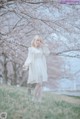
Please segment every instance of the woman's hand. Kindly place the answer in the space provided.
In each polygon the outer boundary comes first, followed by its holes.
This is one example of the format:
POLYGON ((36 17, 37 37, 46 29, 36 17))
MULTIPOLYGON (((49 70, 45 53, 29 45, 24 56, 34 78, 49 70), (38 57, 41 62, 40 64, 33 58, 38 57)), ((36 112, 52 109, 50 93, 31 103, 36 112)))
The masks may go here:
POLYGON ((43 42, 41 45, 41 47, 47 47, 49 45, 47 43, 43 42))
POLYGON ((28 66, 24 65, 23 64, 22 70, 28 70, 28 66))
POLYGON ((41 46, 42 47, 46 46, 45 40, 44 42, 42 39, 41 46))

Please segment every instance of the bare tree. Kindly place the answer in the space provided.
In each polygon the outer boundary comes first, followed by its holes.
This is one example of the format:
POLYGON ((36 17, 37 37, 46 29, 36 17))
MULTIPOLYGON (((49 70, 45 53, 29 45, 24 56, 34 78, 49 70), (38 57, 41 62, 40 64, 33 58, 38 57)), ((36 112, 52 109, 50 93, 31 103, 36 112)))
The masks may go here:
MULTIPOLYGON (((80 13, 80 7, 75 6, 71 5, 69 6, 65 5, 61 5, 58 1, 54 1, 42 0, 36 2, 35 0, 34 1, 26 0, 13 0, 8 0, 4 1, 0 1, 0 11, 1 9, 0 16, 0 32, 1 30, 0 37, 0 56, 2 56, 2 52, 4 52, 6 57, 7 57, 8 61, 11 61, 14 71, 13 81, 15 85, 17 82, 21 81, 21 78, 23 74, 21 72, 21 76, 17 76, 20 74, 21 68, 27 56, 27 49, 30 45, 30 43, 34 36, 37 34, 41 35, 49 45, 49 46, 51 53, 50 57, 47 61, 48 65, 49 80, 52 80, 50 81, 63 77, 64 73, 63 66, 65 62, 63 61, 67 58, 65 57, 74 58, 80 58, 80 39, 79 41, 80 33, 79 21, 80 13)), ((5 72, 6 78, 8 73, 6 70, 5 72)), ((66 71, 65 74, 66 75, 70 76, 67 72, 69 71, 66 71)), ((26 79, 27 78, 23 79, 26 80, 26 79)), ((20 83, 21 85, 23 84, 21 83, 20 83)), ((8 80, 7 78, 5 79, 8 80)))

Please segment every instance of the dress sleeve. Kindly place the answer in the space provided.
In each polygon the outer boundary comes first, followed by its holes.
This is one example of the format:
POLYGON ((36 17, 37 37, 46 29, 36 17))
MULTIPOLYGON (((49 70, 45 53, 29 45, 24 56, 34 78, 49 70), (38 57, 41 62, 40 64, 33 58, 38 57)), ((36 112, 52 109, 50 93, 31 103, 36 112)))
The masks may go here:
POLYGON ((26 70, 27 70, 32 61, 32 57, 33 53, 32 54, 32 50, 29 46, 28 51, 28 55, 23 66, 23 69, 26 70))
POLYGON ((50 54, 50 51, 47 44, 46 44, 42 46, 43 53, 46 57, 47 56, 50 54))

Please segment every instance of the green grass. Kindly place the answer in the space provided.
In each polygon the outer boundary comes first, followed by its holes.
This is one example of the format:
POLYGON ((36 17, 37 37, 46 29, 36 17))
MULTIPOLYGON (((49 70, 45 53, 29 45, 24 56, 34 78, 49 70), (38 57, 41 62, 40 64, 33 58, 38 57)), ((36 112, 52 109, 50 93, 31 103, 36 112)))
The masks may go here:
POLYGON ((80 96, 76 96, 68 95, 66 96, 75 98, 80 99, 80 96))
POLYGON ((52 92, 44 92, 43 96, 43 100, 44 102, 40 104, 40 103, 36 102, 38 103, 34 103, 31 101, 31 97, 28 94, 27 89, 26 87, 22 87, 18 88, 15 86, 0 86, 0 113, 3 112, 7 112, 8 116, 7 119, 79 119, 80 117, 80 99, 76 97, 75 99, 75 97, 71 97, 60 95, 55 94, 52 92))

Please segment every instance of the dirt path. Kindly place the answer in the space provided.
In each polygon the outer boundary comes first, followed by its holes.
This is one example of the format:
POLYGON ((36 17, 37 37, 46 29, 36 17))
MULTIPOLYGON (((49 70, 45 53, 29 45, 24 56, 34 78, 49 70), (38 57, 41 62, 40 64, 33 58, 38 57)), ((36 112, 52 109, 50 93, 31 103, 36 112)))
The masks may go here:
POLYGON ((63 95, 57 95, 57 93, 54 97, 56 101, 61 101, 61 100, 65 101, 69 103, 78 104, 80 105, 80 99, 74 97, 70 97, 63 95))

